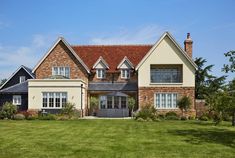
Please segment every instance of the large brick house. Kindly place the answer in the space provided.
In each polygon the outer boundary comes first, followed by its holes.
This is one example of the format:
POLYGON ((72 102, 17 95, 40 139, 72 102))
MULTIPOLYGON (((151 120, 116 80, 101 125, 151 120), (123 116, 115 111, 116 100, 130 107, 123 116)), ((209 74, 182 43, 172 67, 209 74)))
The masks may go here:
POLYGON ((63 38, 59 38, 51 48, 37 64, 32 71, 35 75, 35 79, 28 80, 28 110, 42 110, 55 111, 61 109, 66 102, 74 103, 77 109, 81 110, 85 115, 89 115, 89 102, 91 97, 97 97, 99 100, 99 107, 97 111, 98 116, 118 117, 129 115, 128 105, 128 97, 135 97, 137 104, 137 108, 150 104, 160 111, 180 111, 176 106, 176 102, 178 98, 184 95, 189 96, 192 100, 191 113, 195 112, 194 108, 195 70, 198 68, 192 59, 192 41, 189 33, 184 43, 184 48, 183 50, 169 32, 165 32, 154 45, 71 45, 63 38))

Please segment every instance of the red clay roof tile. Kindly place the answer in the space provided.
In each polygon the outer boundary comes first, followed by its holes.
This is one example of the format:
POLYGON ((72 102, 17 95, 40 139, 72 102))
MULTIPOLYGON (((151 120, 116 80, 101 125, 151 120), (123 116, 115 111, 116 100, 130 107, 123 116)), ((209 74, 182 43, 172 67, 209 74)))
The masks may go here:
POLYGON ((88 67, 91 71, 94 64, 99 58, 101 56, 102 56, 109 66, 110 69, 107 71, 112 72, 113 72, 117 71, 117 67, 118 65, 123 59, 126 56, 134 66, 134 67, 138 65, 138 64, 152 47, 154 45, 81 45, 77 46, 71 46, 77 54, 84 62, 88 67))

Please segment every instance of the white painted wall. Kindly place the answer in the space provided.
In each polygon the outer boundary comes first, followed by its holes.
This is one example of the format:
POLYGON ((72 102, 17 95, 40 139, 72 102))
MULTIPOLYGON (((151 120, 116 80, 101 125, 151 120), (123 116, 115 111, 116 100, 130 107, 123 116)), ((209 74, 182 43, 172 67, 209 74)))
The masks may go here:
MULTIPOLYGON (((68 80, 64 79, 35 79, 33 80, 29 80, 28 85, 28 109, 39 110, 42 108, 42 92, 67 92, 67 96, 68 102, 74 103, 76 109, 81 109, 81 85, 82 83, 84 88, 85 87, 85 83, 81 80, 77 79, 72 79, 68 80)), ((85 91, 83 88, 83 102, 82 100, 83 106, 83 110, 85 107, 85 97, 84 95, 85 91)))
POLYGON ((194 72, 195 74, 195 69, 185 57, 182 53, 175 45, 170 39, 167 35, 163 39, 148 58, 147 58, 139 68, 138 73, 138 86, 141 87, 165 87, 169 86, 172 87, 172 86, 176 87, 180 86, 181 87, 194 87, 195 85, 195 77, 194 72), (181 84, 151 84, 150 81, 150 65, 152 64, 182 64, 183 66, 183 83, 181 84))

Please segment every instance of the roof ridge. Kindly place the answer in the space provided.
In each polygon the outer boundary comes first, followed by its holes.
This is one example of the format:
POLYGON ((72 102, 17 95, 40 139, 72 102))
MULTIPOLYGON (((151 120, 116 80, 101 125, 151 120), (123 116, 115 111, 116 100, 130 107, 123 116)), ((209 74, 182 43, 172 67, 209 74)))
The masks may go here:
POLYGON ((88 44, 86 45, 71 45, 71 47, 106 47, 121 46, 125 46, 123 47, 128 46, 152 46, 155 44, 106 44, 108 45, 101 44, 103 45, 95 44, 88 44))

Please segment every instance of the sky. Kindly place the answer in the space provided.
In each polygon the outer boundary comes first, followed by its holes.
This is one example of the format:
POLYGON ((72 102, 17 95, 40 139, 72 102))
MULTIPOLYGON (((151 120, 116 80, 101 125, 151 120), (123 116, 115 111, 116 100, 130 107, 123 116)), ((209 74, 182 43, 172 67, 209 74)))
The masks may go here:
MULTIPOLYGON (((221 70, 223 64, 228 63, 228 59, 224 58, 224 53, 235 49, 235 14, 234 10, 235 4, 235 0, 137 0, 41 0, 0 0, 0 79, 7 78, 21 65, 24 65, 33 68, 58 38, 62 35, 71 45, 110 44, 154 44, 165 31, 169 31, 175 38, 178 43, 182 46, 188 32, 190 32, 193 40, 193 58, 202 57, 206 59, 208 64, 214 64, 213 73, 218 76, 225 75, 221 70)), ((229 73, 228 80, 234 78, 235 74, 229 73)))

